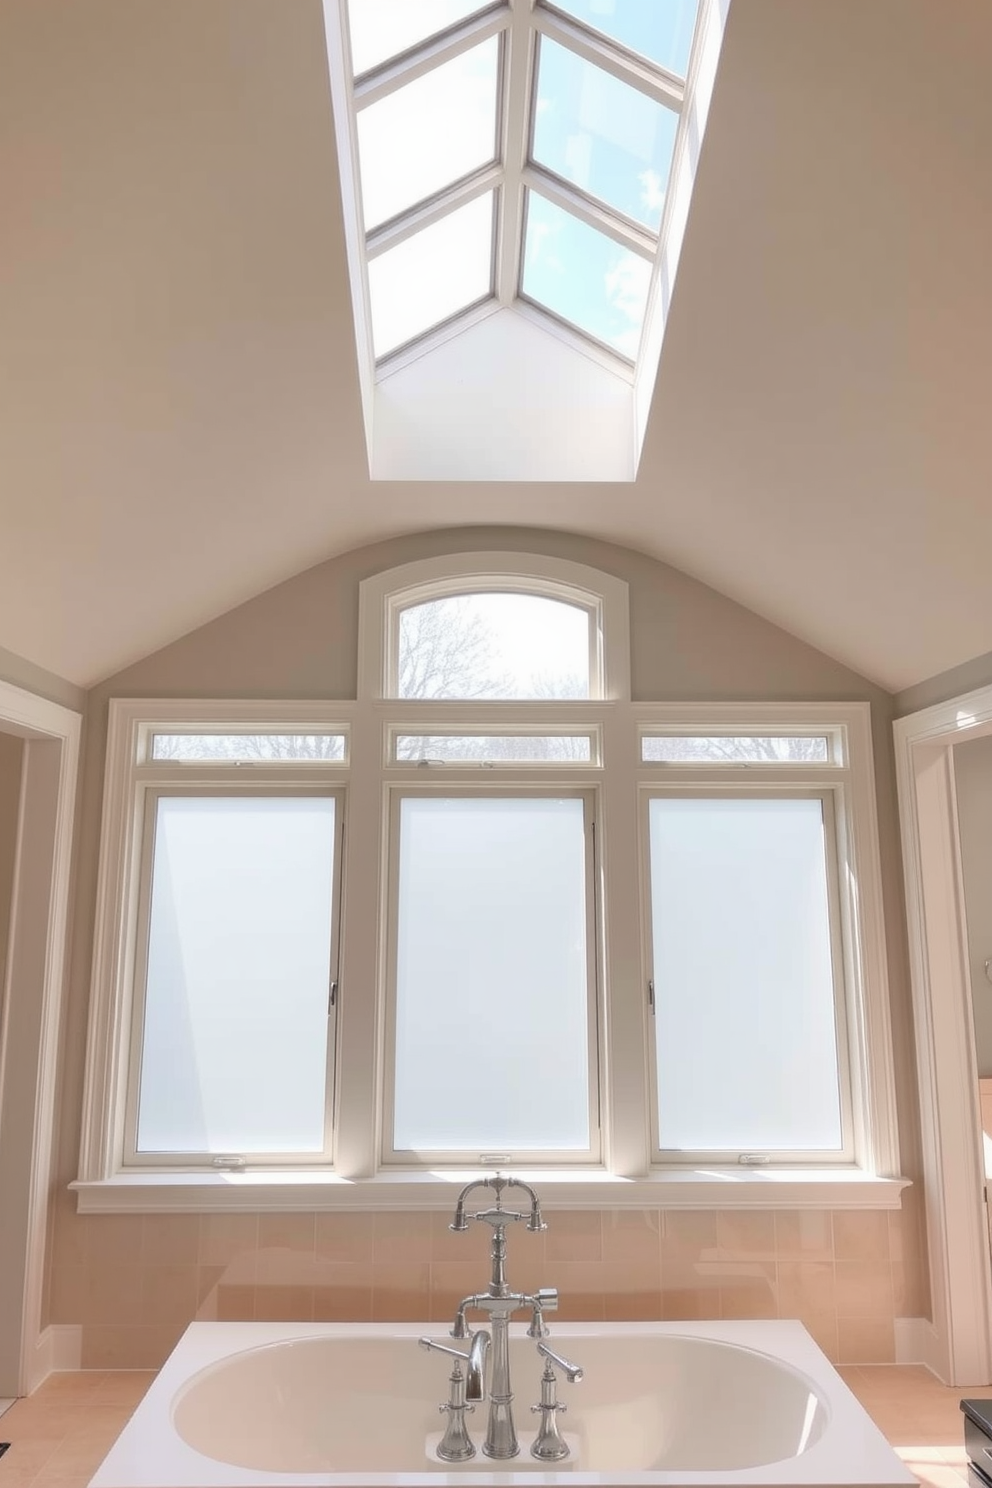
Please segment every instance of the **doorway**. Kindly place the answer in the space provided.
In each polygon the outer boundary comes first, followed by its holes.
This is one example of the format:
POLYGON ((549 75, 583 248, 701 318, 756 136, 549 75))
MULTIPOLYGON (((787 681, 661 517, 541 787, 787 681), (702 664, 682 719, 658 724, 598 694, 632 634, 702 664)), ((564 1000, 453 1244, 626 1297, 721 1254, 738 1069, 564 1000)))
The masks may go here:
POLYGON ((57 1047, 62 995, 71 848, 80 728, 80 714, 0 681, 0 942, 2 977, 0 1004, 0 1257, 0 1399, 25 1394, 48 1372, 41 1326, 48 1196, 53 1144, 57 1047))

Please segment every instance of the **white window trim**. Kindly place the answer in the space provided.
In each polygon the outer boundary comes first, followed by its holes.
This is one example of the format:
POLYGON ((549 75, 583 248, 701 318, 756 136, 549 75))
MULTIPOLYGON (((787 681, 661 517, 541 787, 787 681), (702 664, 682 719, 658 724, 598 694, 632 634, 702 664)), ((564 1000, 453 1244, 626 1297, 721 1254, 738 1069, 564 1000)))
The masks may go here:
POLYGON ((591 659, 601 679, 597 687, 590 675, 592 700, 618 700, 630 697, 628 587, 624 581, 586 565, 524 553, 490 551, 449 555, 399 566, 367 578, 359 586, 358 666, 358 698, 388 698, 390 678, 395 668, 395 625, 399 611, 410 605, 471 592, 524 592, 579 605, 589 610, 591 618, 591 659))
MULTIPOLYGON (((381 998, 354 991, 382 987, 386 937, 349 935, 348 914, 364 901, 374 915, 384 885, 386 797, 393 782, 424 783, 415 766, 382 768, 395 705, 369 699, 349 704, 158 700, 111 701, 90 1032, 77 1196, 81 1211, 343 1208, 353 1209, 446 1207, 465 1167, 414 1173, 388 1169, 378 1163, 381 1138, 376 1091, 369 1075, 379 1061, 381 998), (216 1172, 122 1172, 123 1063, 129 1025, 128 958, 133 959, 133 918, 123 912, 137 866, 133 771, 142 731, 204 727, 207 723, 227 729, 332 728, 349 734, 353 748, 348 794, 349 817, 380 821, 380 832, 349 832, 344 871, 345 916, 341 935, 343 999, 339 1049, 349 1040, 339 1083, 339 1109, 349 1108, 336 1136, 337 1169, 216 1172)), ((611 1079, 603 1112, 605 1141, 602 1165, 527 1172, 547 1189, 549 1204, 570 1207, 800 1208, 899 1207, 899 1171, 868 704, 637 704, 586 702, 535 706, 535 727, 573 716, 602 729, 606 759, 628 759, 631 769, 569 764, 559 783, 570 790, 600 786, 606 809, 598 844, 605 885, 606 1042, 611 1060, 623 1060, 624 1079, 611 1079), (856 878, 861 934, 850 939, 852 1073, 857 1161, 850 1165, 752 1169, 740 1167, 651 1167, 646 1112, 644 961, 637 893, 608 867, 613 860, 637 863, 638 793, 629 788, 700 771, 698 766, 646 765, 637 760, 639 729, 671 726, 688 732, 842 728, 849 762, 844 768, 850 828, 845 850, 856 878)), ((432 705, 438 725, 445 714, 456 727, 489 722, 502 705, 432 705)), ((836 783, 838 766, 788 766, 797 786, 811 776, 836 783)), ((444 766, 444 781, 478 780, 478 771, 444 766)), ((716 767, 706 777, 741 779, 740 767, 716 767)), ((346 767, 326 760, 327 777, 341 777, 346 767)), ((262 778, 287 767, 248 766, 262 778)), ((486 784, 515 778, 494 770, 486 784)))

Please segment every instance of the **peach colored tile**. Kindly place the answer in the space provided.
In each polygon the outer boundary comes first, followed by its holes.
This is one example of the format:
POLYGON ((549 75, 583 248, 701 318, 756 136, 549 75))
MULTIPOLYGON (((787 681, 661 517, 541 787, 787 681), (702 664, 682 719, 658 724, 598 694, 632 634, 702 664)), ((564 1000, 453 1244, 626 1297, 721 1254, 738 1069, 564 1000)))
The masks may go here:
POLYGON ((198 1266, 196 1285, 197 1307, 196 1320, 217 1320, 217 1308, 218 1288, 224 1273, 224 1267, 218 1266, 198 1266))
MULTIPOLYGON (((472 1222, 466 1232, 454 1232, 450 1230, 451 1210, 433 1211, 429 1217, 431 1248, 431 1259, 438 1261, 470 1261, 483 1268, 487 1266, 492 1231, 488 1225, 472 1222)), ((515 1236, 520 1226, 515 1226, 512 1231, 515 1236)), ((540 1242, 539 1237, 527 1237, 540 1242)))
POLYGON ((654 1321, 662 1318, 662 1294, 659 1286, 652 1289, 607 1290, 603 1296, 604 1318, 609 1321, 654 1321))
POLYGON ((661 1237, 663 1253, 672 1249, 696 1254, 715 1249, 717 1242, 717 1215, 715 1211, 672 1210, 661 1213, 661 1237))
POLYGON ((284 1286, 261 1284, 255 1287, 255 1321, 311 1321, 313 1316, 313 1288, 309 1286, 288 1285, 284 1286))
POLYGON ((607 1269, 617 1266, 626 1267, 635 1262, 660 1264, 661 1246, 661 1221, 659 1212, 654 1210, 606 1210, 601 1213, 602 1235, 602 1257, 607 1269))
POLYGON ((313 1316, 315 1321, 368 1321, 372 1318, 373 1270, 371 1262, 342 1262, 328 1261, 322 1263, 318 1272, 319 1280, 313 1289, 313 1316))
POLYGON ((116 1266, 122 1264, 137 1264, 141 1262, 143 1235, 143 1216, 138 1214, 87 1215, 90 1224, 87 1245, 87 1259, 90 1265, 116 1266))
POLYGON ((836 1309, 834 1267, 833 1262, 780 1260, 777 1266, 778 1296, 778 1315, 783 1318, 832 1315, 836 1309))
POLYGON ((430 1265, 430 1315, 432 1319, 453 1318, 458 1304, 464 1297, 487 1290, 488 1274, 484 1271, 480 1272, 478 1263, 470 1261, 433 1261, 430 1265))
POLYGON ((153 1264, 195 1264, 198 1259, 199 1231, 199 1216, 195 1214, 146 1214, 143 1218, 142 1245, 142 1263, 146 1265, 153 1264))
POLYGON ((52 1258, 54 1266, 84 1264, 88 1257, 88 1246, 90 1231, 89 1222, 92 1217, 76 1214, 73 1207, 64 1207, 60 1205, 57 1210, 54 1229, 52 1258))
POLYGON ((719 1289, 720 1317, 726 1319, 773 1318, 778 1316, 777 1301, 773 1285, 767 1280, 741 1280, 721 1284, 719 1289))
POLYGON ((320 1213, 316 1215, 314 1248, 318 1258, 326 1258, 335 1262, 348 1262, 371 1261, 373 1251, 374 1215, 366 1212, 357 1213, 320 1213))
POLYGON ((199 1260, 201 1264, 226 1265, 239 1255, 246 1252, 254 1253, 258 1244, 258 1216, 253 1214, 201 1214, 199 1232, 199 1260))
POLYGON ((832 1216, 829 1210, 785 1211, 775 1212, 775 1243, 778 1260, 791 1259, 806 1261, 833 1262, 833 1251, 832 1216))
POLYGON ((69 1324, 82 1322, 86 1313, 89 1287, 89 1273, 85 1265, 63 1264, 54 1268, 51 1275, 50 1312, 52 1322, 69 1324))
POLYGON ((427 1321, 430 1317, 430 1262, 419 1262, 376 1264, 373 1273, 373 1318, 378 1321, 427 1321))
POLYGON ((749 1210, 734 1210, 717 1212, 717 1244, 722 1257, 755 1256, 770 1259, 775 1259, 775 1211, 749 1210))
POLYGON ((867 1317, 874 1318, 885 1317, 891 1319, 894 1313, 892 1270, 888 1262, 845 1260, 835 1262, 835 1292, 838 1317, 859 1318, 867 1317))
POLYGON ((315 1247, 315 1217, 313 1213, 266 1213, 258 1216, 258 1249, 284 1249, 312 1255, 315 1247))
POLYGON ((432 1218, 431 1213, 416 1211, 378 1211, 374 1216, 373 1254, 376 1265, 394 1263, 429 1262, 431 1258, 432 1218))
POLYGON ((255 1285, 312 1285, 317 1262, 314 1252, 293 1249, 286 1247, 268 1247, 259 1249, 255 1256, 255 1285))
POLYGON ((886 1363, 894 1361, 894 1329, 892 1318, 862 1318, 839 1317, 837 1322, 838 1334, 838 1356, 841 1361, 849 1363, 886 1363))
POLYGON ((168 1356, 183 1330, 179 1326, 105 1324, 84 1327, 82 1354, 83 1368, 126 1369, 159 1368, 168 1356))
POLYGON ((890 1256, 888 1215, 885 1211, 871 1210, 840 1210, 833 1213, 834 1254, 836 1260, 856 1260, 880 1262, 888 1262, 890 1256))
POLYGON ((188 1324, 195 1315, 198 1303, 198 1273, 196 1264, 179 1265, 149 1265, 142 1268, 142 1298, 141 1321, 150 1324, 188 1324))
POLYGON ((120 1264, 95 1265, 91 1262, 87 1269, 88 1277, 83 1321, 88 1324, 136 1324, 141 1319, 142 1294, 142 1270, 141 1266, 120 1264))
POLYGON ((604 1304, 604 1281, 610 1273, 603 1266, 590 1263, 558 1262, 555 1267, 555 1278, 559 1293, 559 1309, 552 1320, 569 1321, 602 1320, 605 1315, 604 1304))
POLYGON ((687 1286, 673 1289, 664 1288, 661 1293, 661 1315, 664 1320, 678 1321, 701 1320, 712 1320, 719 1317, 719 1293, 717 1289, 687 1286))
POLYGON ((550 1265, 558 1261, 579 1262, 600 1262, 603 1257, 603 1230, 602 1213, 598 1210, 561 1210, 545 1214, 548 1229, 544 1237, 545 1257, 550 1265))
POLYGON ((218 1321, 255 1321, 255 1285, 226 1285, 222 1282, 218 1285, 216 1306, 218 1321))

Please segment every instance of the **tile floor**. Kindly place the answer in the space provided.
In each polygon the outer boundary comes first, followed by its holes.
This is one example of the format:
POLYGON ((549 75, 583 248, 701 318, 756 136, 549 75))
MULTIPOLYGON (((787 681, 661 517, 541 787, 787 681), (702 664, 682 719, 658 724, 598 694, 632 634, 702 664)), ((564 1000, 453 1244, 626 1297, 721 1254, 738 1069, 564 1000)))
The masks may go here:
MULTIPOLYGON (((0 1460, 0 1488, 84 1488, 153 1379, 154 1371, 84 1371, 51 1375, 32 1397, 18 1401, 0 1418, 0 1440, 12 1443, 0 1460)), ((964 1395, 992 1398, 992 1388, 946 1389, 922 1366, 843 1366, 839 1372, 925 1488, 961 1488, 967 1481, 959 1400, 964 1395)))

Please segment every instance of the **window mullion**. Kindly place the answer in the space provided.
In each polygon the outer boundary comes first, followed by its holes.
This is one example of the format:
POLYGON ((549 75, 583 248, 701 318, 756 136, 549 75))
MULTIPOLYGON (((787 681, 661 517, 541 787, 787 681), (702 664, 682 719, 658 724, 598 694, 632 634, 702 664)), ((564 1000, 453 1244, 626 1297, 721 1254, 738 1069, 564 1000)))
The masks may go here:
POLYGON ((614 212, 571 184, 530 161, 522 172, 524 185, 537 191, 558 206, 574 215, 592 228, 608 236, 625 248, 651 261, 657 252, 657 239, 655 235, 614 212))
POLYGON ((335 1168, 342 1178, 372 1177, 376 1169, 378 1136, 376 1113, 379 1097, 377 1046, 380 1011, 381 941, 380 887, 383 831, 383 794, 381 781, 382 733, 380 721, 373 706, 359 707, 354 714, 352 764, 347 799, 346 825, 342 856, 342 930, 339 943, 339 989, 337 1005, 337 1090, 335 1168))
POLYGON ((533 108, 533 82, 535 71, 535 37, 527 10, 522 6, 516 6, 504 41, 500 130, 504 176, 497 243, 495 284, 497 299, 504 305, 511 304, 517 294, 521 270, 524 217, 522 174, 529 150, 530 121, 533 108))
POLYGON ((578 22, 538 5, 533 12, 533 24, 536 29, 591 63, 667 107, 680 112, 684 101, 685 81, 627 52, 618 45, 589 31, 578 22))
POLYGON ((454 32, 432 38, 399 58, 391 59, 353 83, 353 98, 356 113, 470 50, 507 27, 509 18, 506 6, 465 20, 454 32))

